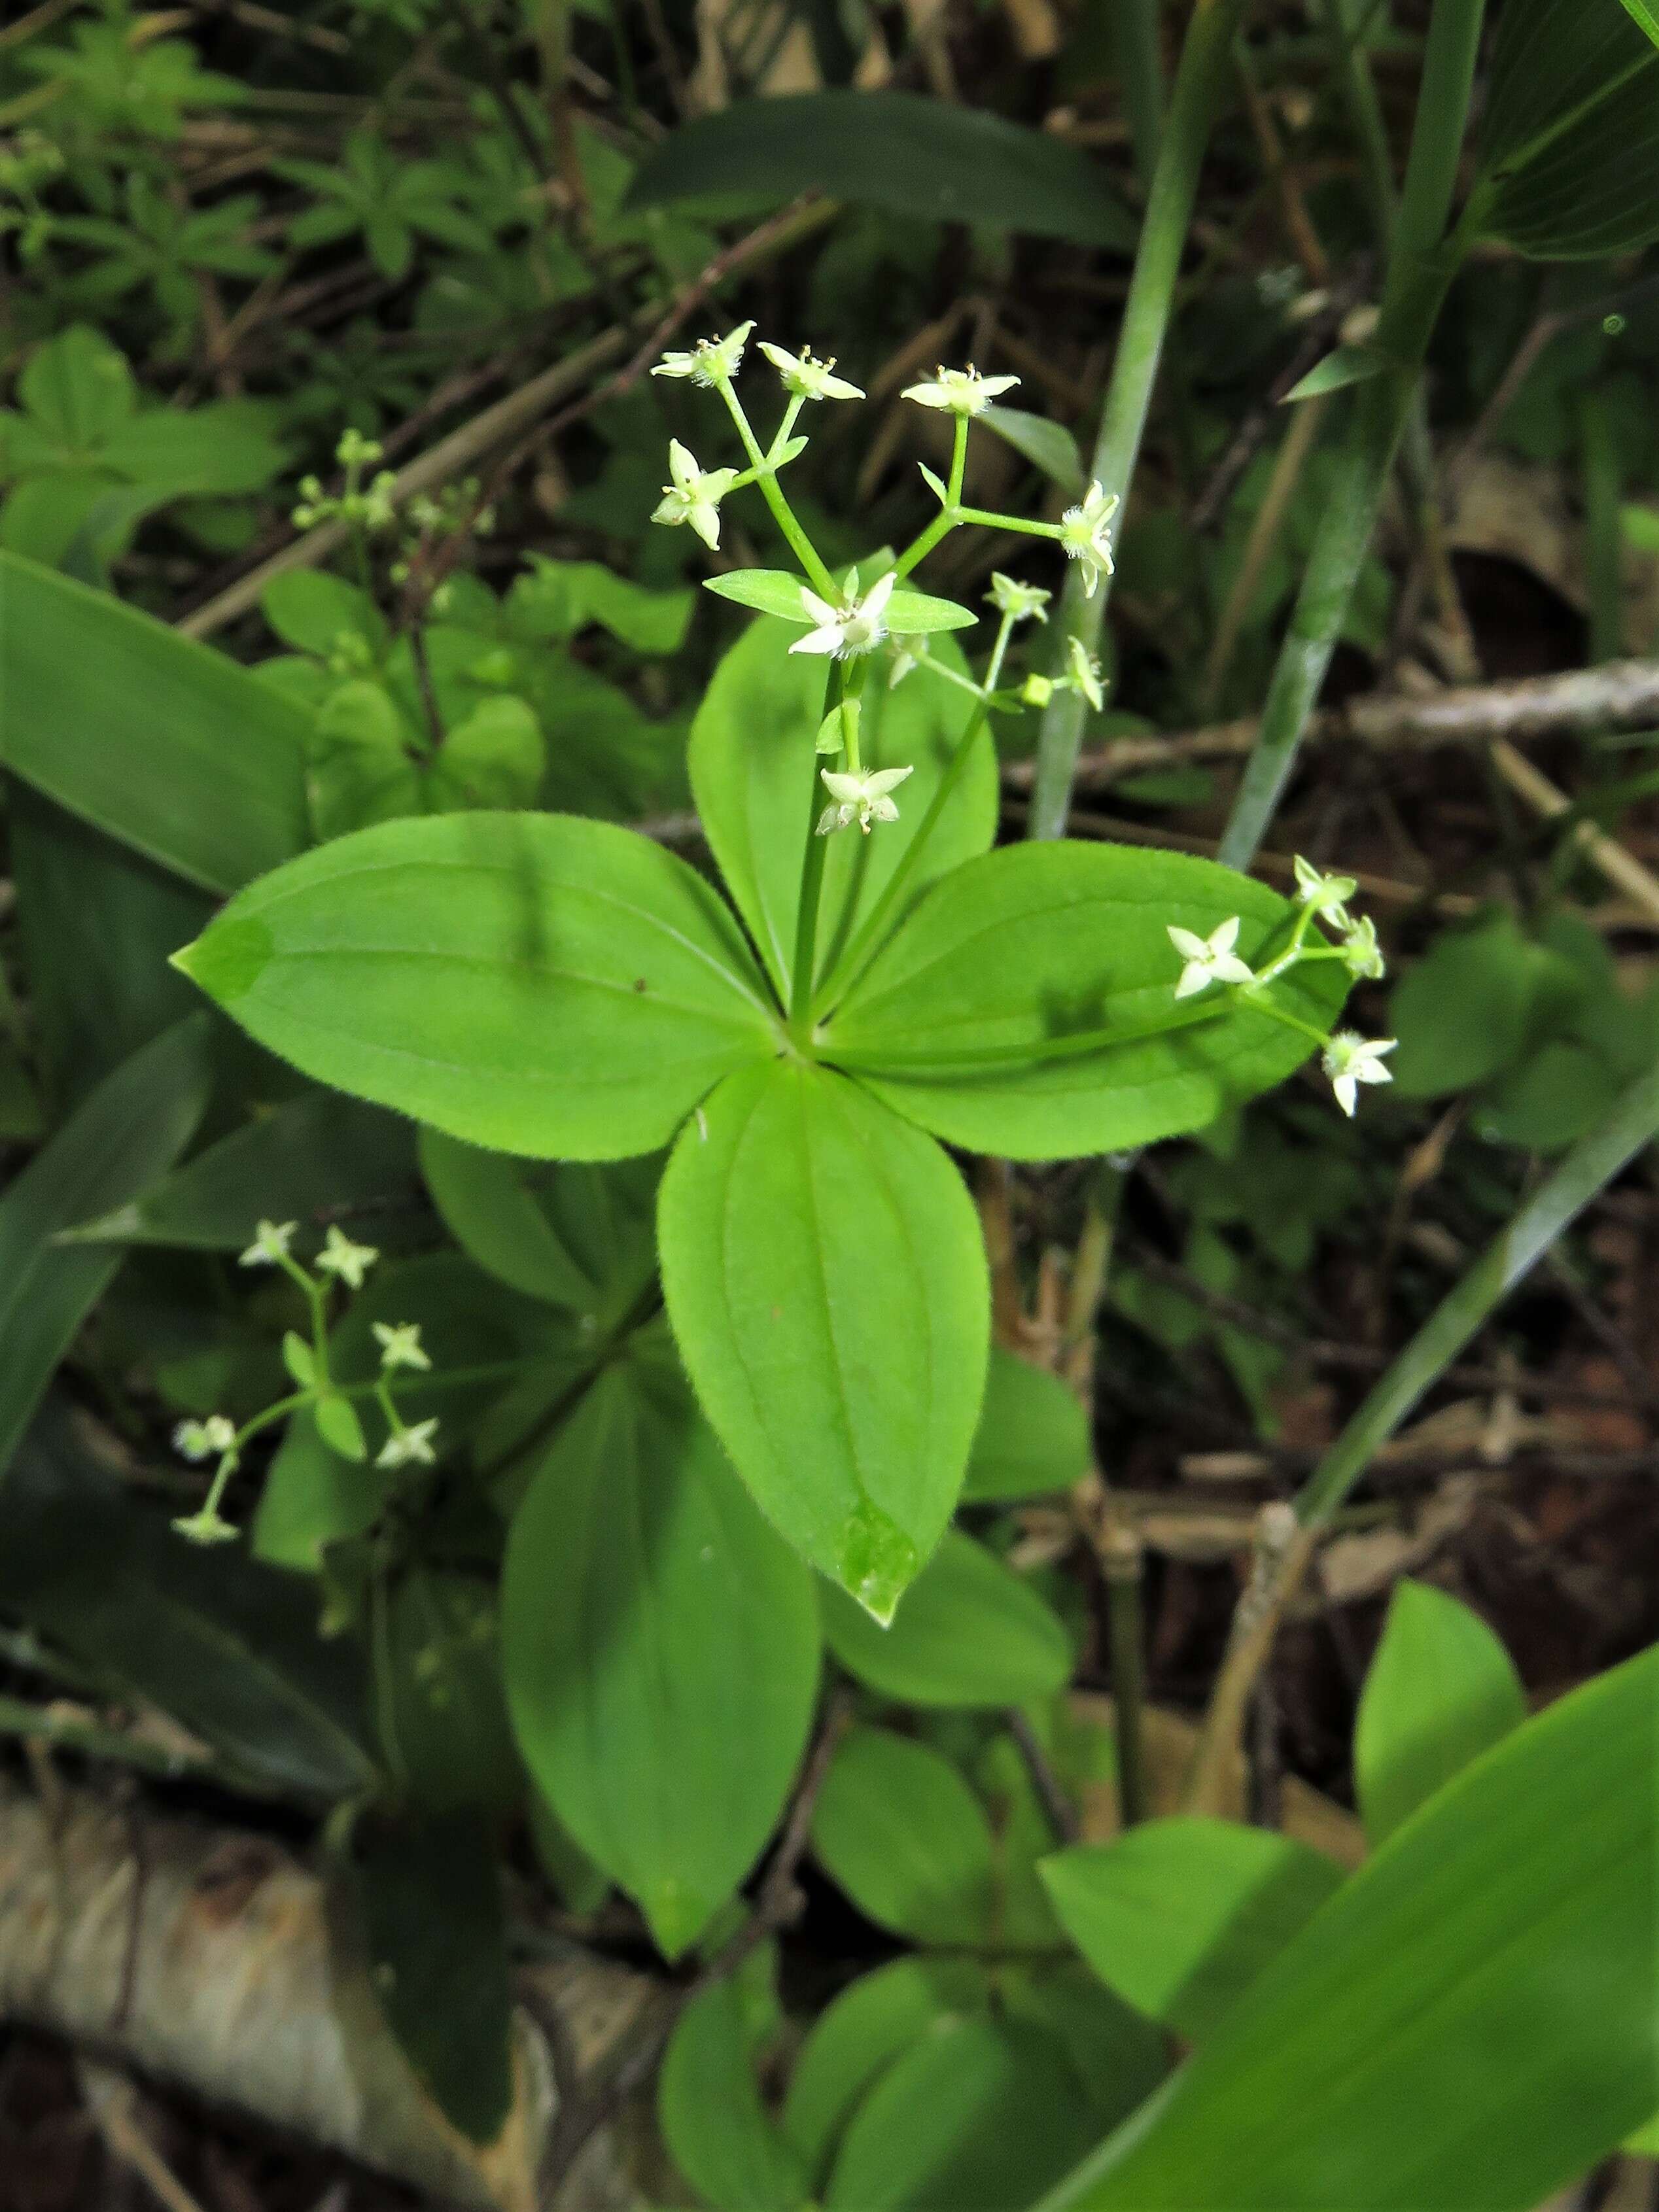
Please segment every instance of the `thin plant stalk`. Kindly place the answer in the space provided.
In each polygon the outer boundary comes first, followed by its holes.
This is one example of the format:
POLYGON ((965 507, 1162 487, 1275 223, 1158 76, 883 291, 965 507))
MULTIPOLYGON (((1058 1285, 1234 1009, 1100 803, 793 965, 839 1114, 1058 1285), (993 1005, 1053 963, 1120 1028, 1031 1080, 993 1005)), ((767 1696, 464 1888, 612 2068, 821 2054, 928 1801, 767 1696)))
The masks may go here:
POLYGON ((1150 190, 1156 170, 1164 123, 1166 96, 1159 38, 1160 0, 1120 0, 1113 14, 1119 81, 1128 119, 1136 168, 1144 188, 1150 190))
POLYGON ((1438 0, 1431 23, 1422 88, 1376 340, 1388 365, 1358 386, 1353 420, 1273 675, 1258 736, 1217 857, 1241 870, 1252 861, 1288 780, 1350 605, 1397 451, 1417 403, 1419 377, 1440 306, 1461 258, 1462 235, 1447 236, 1486 0, 1438 0))
POLYGON ((1508 1293, 1547 1252, 1580 1212, 1659 1134, 1659 1070, 1642 1076, 1626 1090, 1604 1121, 1574 1145, 1549 1176, 1456 1285, 1374 1387, 1298 1493, 1294 1510, 1304 1529, 1328 1523, 1378 1450, 1413 1407, 1456 1358, 1508 1293))
MULTIPOLYGON (((1231 76, 1232 42, 1243 15, 1243 0, 1199 0, 1187 32, 1158 153, 1092 465, 1093 475, 1107 492, 1125 498, 1136 465, 1174 306, 1176 291, 1212 118, 1231 76)), ((1084 726, 1085 702, 1073 692, 1058 692, 1043 713, 1027 835, 1048 840, 1064 835, 1084 726)), ((1094 598, 1086 597, 1074 569, 1063 592, 1056 629, 1054 667, 1063 669, 1073 638, 1092 653, 1098 647, 1110 581, 1103 576, 1094 598)))

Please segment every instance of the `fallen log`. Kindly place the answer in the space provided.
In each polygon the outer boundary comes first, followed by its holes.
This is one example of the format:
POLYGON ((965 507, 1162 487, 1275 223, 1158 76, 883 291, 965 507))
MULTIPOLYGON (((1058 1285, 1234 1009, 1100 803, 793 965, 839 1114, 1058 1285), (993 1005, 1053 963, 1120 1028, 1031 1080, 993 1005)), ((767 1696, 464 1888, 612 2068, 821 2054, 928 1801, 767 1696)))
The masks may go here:
POLYGON ((85 1790, 55 1786, 43 1798, 0 1782, 0 2022, 47 2030, 110 2062, 351 2158, 469 2212, 611 2212, 634 2201, 606 2134, 593 2135, 568 2174, 547 2172, 560 2103, 552 2045, 557 2045, 561 2087, 575 2101, 590 2094, 629 2042, 654 1984, 578 1949, 531 1971, 514 2026, 514 2100, 499 2138, 481 2148, 453 2129, 424 2092, 382 2020, 352 1932, 326 1882, 270 1838, 155 1812, 137 1802, 115 1808, 85 1790))

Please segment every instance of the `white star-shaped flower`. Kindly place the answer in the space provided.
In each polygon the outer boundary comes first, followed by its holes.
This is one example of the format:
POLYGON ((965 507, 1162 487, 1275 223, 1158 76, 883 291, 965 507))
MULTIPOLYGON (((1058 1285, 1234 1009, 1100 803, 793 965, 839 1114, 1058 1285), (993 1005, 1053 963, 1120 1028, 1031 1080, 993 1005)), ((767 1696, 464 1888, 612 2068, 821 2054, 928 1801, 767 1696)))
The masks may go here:
POLYGON ((986 378, 972 365, 961 370, 940 367, 933 378, 906 388, 902 396, 919 404, 966 417, 978 416, 1000 395, 1020 383, 1018 376, 1010 375, 986 378))
POLYGON ((354 1290, 361 1287, 368 1271, 379 1257, 378 1249, 355 1243, 335 1224, 331 1224, 323 1250, 318 1255, 314 1264, 319 1271, 335 1276, 354 1290))
POLYGON ((1369 917, 1361 917, 1351 922, 1340 948, 1344 960, 1356 979, 1378 980, 1385 974, 1385 962, 1378 943, 1375 924, 1369 917))
POLYGON ((1060 543, 1067 558, 1079 562, 1085 596, 1092 599, 1102 576, 1114 574, 1109 526, 1120 503, 1117 494, 1107 495, 1098 480, 1091 483, 1084 500, 1064 512, 1060 526, 1060 543))
POLYGON ((389 1370, 399 1368, 429 1370, 432 1361, 421 1344, 421 1326, 417 1324, 390 1324, 376 1322, 373 1325, 373 1333, 381 1346, 380 1362, 383 1369, 389 1370))
POLYGON ((393 1429, 377 1455, 375 1464, 381 1468, 394 1469, 410 1463, 434 1464, 436 1455, 431 1440, 439 1425, 436 1416, 418 1423, 393 1429))
POLYGON ((825 808, 817 824, 817 834, 825 835, 847 827, 856 818, 862 833, 868 835, 873 822, 892 822, 898 818, 898 807, 890 793, 914 772, 910 766, 859 774, 822 770, 822 780, 833 801, 825 808))
POLYGON ((838 659, 867 654, 887 636, 884 613, 896 580, 891 571, 876 581, 861 599, 857 594, 856 572, 849 578, 846 602, 837 609, 804 586, 801 589, 802 604, 816 627, 789 647, 792 653, 830 654, 838 659))
POLYGON ((188 1461, 198 1462, 224 1455, 234 1446, 236 1433, 234 1425, 224 1415, 214 1414, 204 1419, 187 1419, 177 1424, 172 1437, 175 1449, 188 1461))
POLYGON ((244 1267, 276 1265, 287 1257, 292 1240, 297 1231, 297 1221, 276 1224, 262 1218, 258 1224, 254 1241, 240 1256, 239 1264, 244 1267))
POLYGON ((1328 919, 1339 929, 1349 926, 1345 905, 1358 890, 1357 879, 1350 877, 1326 875, 1299 855, 1293 860, 1297 901, 1310 908, 1316 916, 1328 919))
POLYGON ((1087 651, 1080 640, 1074 636, 1068 641, 1068 665, 1070 683, 1096 712, 1103 712, 1105 703, 1105 684, 1101 662, 1087 651))
POLYGON ((769 341, 758 341, 760 349, 777 368, 786 390, 794 396, 811 401, 862 399, 866 396, 861 388, 834 375, 835 358, 819 362, 804 346, 797 356, 769 341))
POLYGON ((1241 918, 1235 915, 1222 921, 1207 940, 1190 930, 1169 925, 1166 932, 1184 964, 1174 994, 1178 1000, 1204 990, 1212 982, 1243 985, 1255 981, 1253 971, 1233 951, 1241 928, 1241 918))
POLYGON ((726 385, 738 374, 747 339, 755 325, 750 319, 718 340, 700 339, 690 351, 668 351, 650 372, 654 375, 679 379, 690 378, 701 387, 714 388, 726 385))
POLYGON ((672 483, 663 487, 663 496, 650 519, 654 522, 668 526, 689 524, 711 550, 718 546, 720 536, 719 503, 735 483, 738 471, 729 467, 703 472, 690 451, 680 441, 672 441, 668 450, 672 483))
POLYGON ((1033 618, 1046 624, 1048 618, 1046 611, 1053 594, 1046 589, 1020 582, 1000 572, 994 572, 988 599, 995 609, 1018 622, 1033 618))
POLYGON ((1322 1054, 1322 1066, 1341 1110, 1350 1118, 1355 1115, 1358 1086, 1386 1084, 1392 1080, 1391 1071, 1382 1065, 1382 1057, 1395 1048, 1397 1039, 1365 1040, 1352 1031, 1338 1031, 1328 1040, 1322 1054))

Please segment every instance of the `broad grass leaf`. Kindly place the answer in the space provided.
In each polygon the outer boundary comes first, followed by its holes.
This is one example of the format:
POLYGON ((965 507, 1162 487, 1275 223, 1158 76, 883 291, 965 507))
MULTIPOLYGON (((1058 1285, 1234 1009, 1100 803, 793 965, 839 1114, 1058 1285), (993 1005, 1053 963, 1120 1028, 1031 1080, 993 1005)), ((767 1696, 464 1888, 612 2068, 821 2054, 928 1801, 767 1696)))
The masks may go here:
POLYGON ((781 1811, 810 1729, 820 1662, 817 1604, 809 1574, 759 1516, 696 1410, 665 1342, 605 1370, 544 1455, 512 1523, 504 1573, 501 1638, 509 1705, 520 1746, 540 1791, 587 1856, 641 1905, 660 1948, 674 1958, 691 1944, 748 1873, 781 1811))
MULTIPOLYGON (((788 636, 768 624, 753 624, 722 658, 693 723, 690 750, 690 780, 699 813, 728 888, 780 992, 786 993, 792 968, 803 853, 825 798, 818 771, 835 763, 812 750, 825 706, 823 664, 788 652, 788 636)), ((824 973, 890 877, 926 812, 974 709, 971 698, 924 672, 914 672, 896 689, 867 688, 862 715, 861 750, 867 766, 914 768, 902 791, 900 821, 866 837, 848 830, 829 839, 817 942, 819 970, 824 973)), ((907 904, 952 866, 988 849, 995 836, 999 799, 995 748, 982 732, 916 870, 907 904)), ((933 652, 959 671, 965 665, 953 646, 942 642, 933 652)))
POLYGON ((297 707, 228 658, 106 595, 10 554, 0 555, 0 763, 75 814, 195 884, 226 893, 302 850, 309 840, 302 773, 307 720, 297 707))
POLYGON ((1228 2212, 1521 2212, 1588 2171, 1652 2116, 1659 2048, 1654 1978, 1656 1808, 1659 1807, 1659 1650, 1650 1650, 1563 1698, 1465 1769, 1352 1875, 1244 1994, 1218 2030, 1148 2106, 1043 2202, 1042 2212, 1184 2212, 1214 2201, 1217 2174, 1225 2174, 1228 2212))
POLYGON ((1424 1802, 1474 1759, 1518 1727, 1528 1713, 1525 1696, 1512 1662, 1495 1634, 1473 1610, 1445 1593, 1407 1578, 1395 1588, 1383 1632, 1361 1697, 1354 1738, 1355 1777, 1362 1814, 1373 1844, 1381 1844, 1424 1802))
POLYGON ((400 1110, 468 1142, 538 1157, 613 1159, 659 1148, 721 1076, 775 1049, 764 985, 729 911, 690 866, 649 841, 608 824, 562 816, 473 813, 387 823, 332 842, 252 885, 223 911, 177 963, 258 1041, 317 1079, 400 1110))
POLYGON ((962 1493, 963 1503, 1025 1498, 1066 1488, 1088 1473, 1091 1450, 1088 1420, 1076 1394, 1053 1374, 1000 1346, 993 1346, 988 1367, 986 1389, 962 1493))
POLYGON ((812 1849, 824 1869, 869 1920, 915 1942, 950 1946, 981 1944, 990 1940, 994 1916, 994 1860, 991 1828, 985 1811, 955 1764, 931 1747, 883 1729, 860 1725, 850 1729, 839 1745, 813 1809, 812 1849))
POLYGON ((662 1181, 658 1238, 668 1314, 697 1394, 743 1478, 772 1522, 805 1559, 884 1621, 939 1540, 957 1498, 983 1385, 988 1325, 987 1271, 977 1217, 957 1170, 933 1142, 844 1078, 793 1060, 731 1076, 682 1134, 662 1181))
POLYGON ((292 1577, 270 1571, 234 1547, 206 1552, 180 1540, 164 1510, 145 1508, 91 1455, 59 1402, 50 1400, 23 1441, 0 1496, 0 1601, 9 1616, 39 1630, 124 1704, 155 1705, 218 1750, 242 1788, 317 1808, 365 1792, 378 1778, 365 1739, 366 1712, 361 1652, 351 1638, 319 1639, 314 1593, 292 1577))
POLYGON ((58 1245, 54 1238, 84 1216, 125 1204, 168 1170, 193 1136, 206 1108, 212 1086, 210 1019, 198 1012, 173 1025, 106 1078, 11 1183, 0 1204, 0 1474, 6 1466, 64 1356, 121 1261, 119 1249, 58 1245))
MULTIPOLYGON (((1228 916, 1243 917, 1238 951, 1248 961, 1284 938, 1291 909, 1273 892, 1231 870, 1186 856, 1104 844, 1066 842, 1010 846, 966 863, 935 885, 878 955, 824 1026, 821 1050, 832 1064, 843 1054, 866 1085, 901 1113, 955 1145, 1018 1158, 1054 1158, 1124 1149, 1206 1126, 1224 1109, 1279 1084, 1309 1056, 1310 1042, 1246 1004, 1159 1036, 1143 1033, 1184 1015, 1173 997, 1182 963, 1166 933, 1171 923, 1207 936, 1228 916), (1013 1053, 1102 1030, 1122 1030, 1127 1041, 1065 1056, 1021 1063, 1013 1053), (962 1055, 989 1050, 1012 1057, 972 1069, 962 1055)), ((1339 963, 1298 970, 1274 988, 1303 1019, 1328 1024, 1340 1004, 1346 980, 1339 963)))
POLYGON ((960 1531, 947 1530, 936 1552, 911 1585, 890 1626, 879 1626, 860 1606, 832 1584, 823 1594, 825 1639, 836 1659, 856 1679, 883 1697, 915 1705, 965 1708, 1017 1705, 1052 1694, 1071 1674, 1071 1647, 1060 1620, 1030 1585, 981 1544, 960 1531))
POLYGON ((1659 46, 1654 43, 1650 8, 1644 23, 1629 0, 1622 9, 1608 0, 1510 0, 1498 17, 1480 153, 1480 173, 1494 194, 1482 228, 1537 259, 1600 258, 1635 250, 1659 234, 1659 46))
POLYGON ((413 1133, 404 1121, 335 1093, 310 1090, 281 1104, 200 1152, 125 1205, 65 1231, 60 1241, 170 1246, 230 1252, 246 1247, 258 1219, 304 1219, 349 1212, 371 1200, 407 1197, 417 1188, 413 1133))
POLYGON ((902 92, 836 89, 732 102, 717 113, 681 126, 640 163, 626 204, 643 208, 717 197, 778 204, 811 189, 908 216, 989 226, 1127 252, 1134 244, 1134 222, 1086 156, 1049 136, 990 113, 902 92))
POLYGON ((1048 1857, 1040 1869, 1054 1909, 1066 1931, 1103 1981, 1137 2009, 1195 2042, 1208 2035, 1257 1975, 1338 1888, 1343 1870, 1310 1847, 1266 1830, 1216 1820, 1176 1818, 1145 1822, 1106 1845, 1079 1845, 1048 1857))

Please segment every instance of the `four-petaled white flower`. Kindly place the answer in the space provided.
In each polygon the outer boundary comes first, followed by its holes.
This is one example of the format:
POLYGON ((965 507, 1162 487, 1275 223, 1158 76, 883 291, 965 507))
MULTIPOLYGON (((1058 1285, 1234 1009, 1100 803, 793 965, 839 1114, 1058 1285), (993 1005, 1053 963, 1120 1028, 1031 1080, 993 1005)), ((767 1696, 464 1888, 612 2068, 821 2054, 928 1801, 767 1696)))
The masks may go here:
POLYGON ((1329 920, 1339 930, 1349 927, 1346 903, 1358 890, 1357 878, 1324 873, 1297 854, 1293 860, 1297 902, 1309 906, 1316 916, 1329 920))
POLYGON ((747 339, 755 325, 750 319, 718 340, 700 339, 690 351, 668 351, 653 369, 652 374, 679 379, 689 378, 703 388, 723 387, 738 374, 747 339))
POLYGON ((314 1264, 319 1271, 335 1276, 354 1290, 361 1288, 368 1270, 379 1257, 378 1249, 355 1243, 335 1224, 331 1224, 323 1250, 318 1255, 314 1264))
POLYGON ((1378 943, 1375 924, 1369 917, 1361 917, 1351 922, 1340 947, 1343 958, 1356 980, 1378 980, 1385 974, 1385 962, 1378 943))
POLYGON ((421 1324, 390 1324, 376 1322, 372 1324, 374 1334, 381 1346, 380 1363, 383 1369, 389 1370, 404 1367, 422 1370, 430 1370, 431 1362, 421 1342, 421 1324))
POLYGON ((277 1224, 262 1218, 258 1224, 254 1241, 240 1256, 239 1264, 246 1267, 277 1264, 287 1257, 293 1237, 297 1232, 297 1221, 277 1224))
POLYGON ((711 550, 718 546, 720 535, 719 503, 736 482, 738 471, 730 466, 703 472, 688 447, 675 439, 668 447, 672 483, 663 487, 663 496, 650 519, 654 522, 669 526, 689 524, 711 550))
POLYGON ((431 1440, 439 1425, 436 1416, 418 1423, 393 1429, 377 1455, 375 1464, 382 1468, 397 1468, 410 1463, 434 1464, 436 1455, 431 1440))
POLYGON ((1101 662, 1087 651, 1080 640, 1074 636, 1068 641, 1068 668, 1070 683, 1096 712, 1103 711, 1105 704, 1105 684, 1101 662))
POLYGON ((235 1443, 236 1431, 234 1423, 223 1415, 213 1414, 204 1419, 187 1419, 177 1424, 172 1437, 175 1449, 188 1461, 199 1462, 229 1452, 235 1443))
POLYGON ((1045 624, 1048 619, 1046 610, 1053 595, 1046 589, 1020 582, 1000 572, 994 572, 988 599, 994 608, 1018 622, 1033 618, 1045 624))
POLYGON ((825 808, 817 824, 817 834, 823 835, 848 827, 856 818, 862 832, 868 835, 873 822, 890 822, 898 819, 898 807, 890 793, 914 772, 910 766, 863 773, 846 773, 823 769, 820 774, 833 802, 825 808))
POLYGON ((789 648, 792 653, 830 654, 838 659, 860 655, 872 651, 888 635, 884 615, 896 579, 891 571, 877 580, 861 599, 857 594, 857 571, 849 575, 845 602, 837 609, 804 586, 800 588, 803 605, 816 626, 807 635, 795 641, 789 648))
POLYGON ((1241 917, 1232 916, 1220 923, 1207 940, 1190 930, 1169 925, 1166 932, 1184 964, 1174 993, 1179 1000, 1201 991, 1212 982, 1241 985, 1255 981, 1253 971, 1233 951, 1241 928, 1241 917))
POLYGON ((1391 1071, 1382 1065, 1382 1057, 1395 1048, 1397 1039, 1365 1040, 1353 1031, 1338 1031, 1328 1040, 1322 1054, 1322 1066, 1341 1110, 1350 1118, 1355 1115, 1358 1086, 1386 1084, 1392 1080, 1391 1071))
POLYGON ((1116 493, 1107 495, 1098 480, 1092 483, 1082 502, 1066 510, 1060 524, 1060 544, 1067 558, 1078 561, 1086 597, 1093 597, 1102 576, 1114 574, 1109 526, 1121 501, 1116 493))
POLYGON ((955 369, 939 367, 934 378, 905 388, 902 397, 921 405, 968 417, 975 416, 1003 393, 1017 386, 1021 380, 1014 375, 985 378, 975 367, 955 369))
POLYGON ((835 358, 819 362, 804 346, 797 356, 769 341, 758 341, 760 349, 776 367, 787 392, 805 400, 858 400, 866 397, 861 388, 834 375, 835 358))

